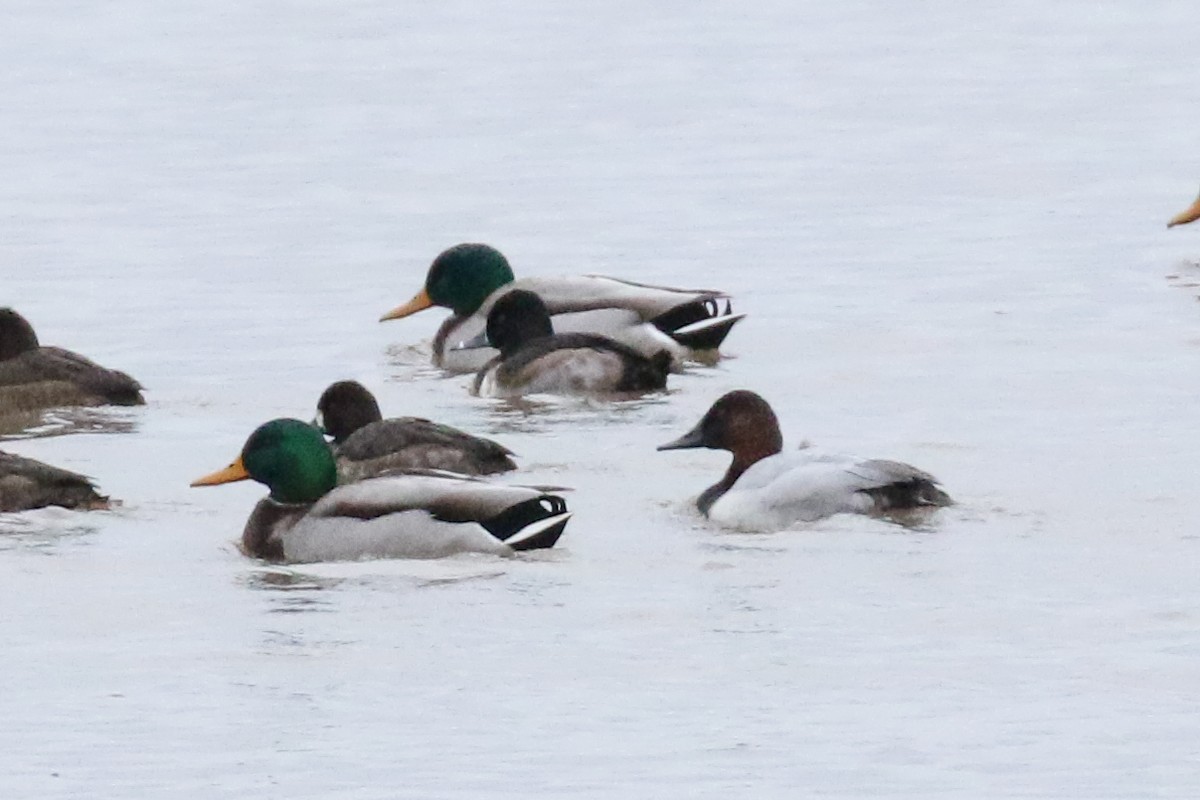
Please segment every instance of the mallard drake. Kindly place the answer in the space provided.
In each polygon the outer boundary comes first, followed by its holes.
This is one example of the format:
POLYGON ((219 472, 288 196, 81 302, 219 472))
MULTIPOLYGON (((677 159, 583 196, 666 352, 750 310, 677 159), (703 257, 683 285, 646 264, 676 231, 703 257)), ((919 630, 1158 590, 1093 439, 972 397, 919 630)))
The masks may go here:
POLYGON ((32 326, 24 317, 11 308, 0 308, 0 407, 11 412, 74 405, 144 405, 140 384, 124 372, 104 368, 77 353, 57 347, 41 346, 32 326))
POLYGON ((337 472, 333 454, 318 428, 295 419, 275 419, 260 426, 248 438, 238 458, 226 468, 193 481, 192 486, 205 486, 249 479, 265 484, 271 492, 255 506, 246 524, 241 544, 248 555, 272 561, 295 563, 372 558, 434 558, 471 551, 505 555, 522 550, 553 547, 571 516, 562 497, 533 488, 492 484, 479 479, 432 471, 416 471, 402 475, 374 478, 335 488, 337 472))
POLYGON ((670 367, 670 354, 661 350, 649 359, 623 344, 599 335, 580 333, 555 334, 547 308, 537 294, 516 288, 498 299, 489 312, 485 331, 457 347, 471 349, 491 346, 500 352, 481 368, 474 379, 472 393, 489 397, 512 397, 538 393, 561 394, 586 394, 653 391, 664 388, 670 367))
POLYGON ((109 508, 108 498, 99 494, 91 481, 85 476, 32 459, 0 451, 0 512, 15 512, 51 506, 59 506, 71 509, 89 510, 109 508))
POLYGON ((1186 209, 1171 219, 1167 224, 1168 228, 1178 225, 1190 223, 1200 218, 1200 195, 1196 200, 1186 209))
POLYGON ((415 417, 383 418, 377 401, 370 391, 357 381, 340 381, 328 386, 318 401, 317 423, 332 439, 341 484, 379 475, 388 470, 421 468, 436 469, 470 475, 493 474, 515 469, 511 451, 494 441, 471 435, 450 426, 415 417))
POLYGON ((660 451, 703 447, 730 451, 734 457, 723 478, 700 495, 696 505, 703 514, 721 525, 744 530, 779 530, 797 522, 812 521, 838 513, 881 515, 903 510, 952 504, 933 476, 905 463, 883 460, 861 460, 844 456, 821 455, 805 449, 782 453, 782 438, 777 418, 769 404, 753 391, 738 390, 720 397, 690 432, 656 448, 660 451))
POLYGON ((676 363, 714 353, 742 314, 732 314, 728 297, 722 292, 710 290, 688 290, 647 285, 601 276, 515 278, 506 257, 487 244, 465 243, 446 249, 431 264, 423 288, 410 301, 382 315, 381 321, 403 318, 434 305, 452 309, 452 315, 441 325, 433 341, 433 365, 456 373, 475 372, 496 353, 453 351, 454 344, 474 337, 485 328, 488 312, 501 296, 516 288, 537 293, 548 307, 558 331, 595 333, 613 338, 649 357, 665 349, 676 363))

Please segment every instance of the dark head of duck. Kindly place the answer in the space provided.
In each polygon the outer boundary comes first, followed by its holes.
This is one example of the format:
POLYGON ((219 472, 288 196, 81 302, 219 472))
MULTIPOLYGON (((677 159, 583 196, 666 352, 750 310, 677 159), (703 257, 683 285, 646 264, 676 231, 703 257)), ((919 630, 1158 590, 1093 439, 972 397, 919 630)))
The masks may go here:
POLYGON ((457 315, 468 316, 478 310, 486 298, 497 289, 514 281, 514 275, 508 262, 504 255, 489 245, 477 243, 463 243, 447 249, 436 258, 431 265, 427 276, 425 290, 434 304, 452 309, 457 315))
POLYGON ((254 431, 247 440, 238 459, 225 468, 196 480, 191 486, 207 486, 249 479, 265 484, 270 490, 270 497, 278 502, 293 504, 314 502, 335 487, 337 475, 334 458, 320 431, 316 427, 296 419, 280 418, 263 424, 254 431))
POLYGON ((262 425, 251 434, 243 448, 241 458, 247 472, 251 478, 268 486, 273 499, 286 503, 299 503, 314 502, 333 488, 337 479, 336 465, 332 452, 319 431, 310 424, 294 419, 275 419, 262 425))
POLYGON ((502 253, 489 245, 478 243, 464 243, 449 248, 437 256, 429 268, 423 288, 408 302, 391 310, 381 317, 381 321, 402 318, 435 305, 450 308, 457 316, 470 316, 477 311, 489 295, 502 286, 512 282, 514 278, 510 265, 502 253))
POLYGON ((39 341, 34 330, 28 321, 21 315, 11 308, 0 308, 0 360, 6 360, 39 347, 39 341))
POLYGON ((362 427, 382 419, 382 414, 374 395, 361 384, 356 381, 339 381, 329 386, 322 394, 317 405, 322 427, 325 433, 333 438, 334 442, 339 444, 362 427))
POLYGON ((675 440, 660 446, 659 450, 698 448, 726 450, 734 454, 733 466, 743 468, 761 459, 782 451, 782 436, 776 415, 768 403, 756 393, 746 390, 735 390, 720 397, 692 430, 675 440))
POLYGON ((488 342, 506 357, 529 341, 554 335, 549 312, 543 301, 535 293, 524 290, 513 290, 502 296, 493 306, 488 314, 486 333, 488 342))

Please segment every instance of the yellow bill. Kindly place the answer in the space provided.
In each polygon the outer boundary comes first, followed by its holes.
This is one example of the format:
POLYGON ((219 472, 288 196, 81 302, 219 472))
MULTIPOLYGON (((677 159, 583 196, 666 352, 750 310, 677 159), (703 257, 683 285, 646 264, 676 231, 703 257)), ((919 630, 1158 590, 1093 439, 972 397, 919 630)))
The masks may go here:
POLYGON ((1170 220, 1167 226, 1169 228, 1178 225, 1186 224, 1194 221, 1200 218, 1200 198, 1198 198, 1191 206, 1170 220))
POLYGON ((244 466, 240 455, 235 461, 225 468, 204 476, 193 481, 190 486, 194 487, 216 485, 248 479, 251 477, 244 466))
POLYGON ((380 318, 380 322, 390 320, 403 318, 435 305, 424 288, 408 302, 391 310, 380 318))

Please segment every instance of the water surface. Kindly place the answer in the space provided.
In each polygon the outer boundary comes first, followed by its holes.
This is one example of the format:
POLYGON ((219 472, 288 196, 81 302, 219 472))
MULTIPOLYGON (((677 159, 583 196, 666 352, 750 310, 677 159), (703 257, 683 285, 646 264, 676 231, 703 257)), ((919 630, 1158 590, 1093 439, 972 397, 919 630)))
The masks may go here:
POLYGON ((16 4, 1 25, 0 300, 29 316, 43 338, 134 374, 148 387, 148 407, 37 421, 37 438, 5 439, 4 448, 94 475, 123 505, 111 513, 44 512, 0 521, 0 582, 5 600, 0 792, 6 797, 985 797, 1194 797, 1200 782, 1196 489, 1200 229, 1163 229, 1198 184, 1194 4, 1140 4, 791 4, 322 3, 16 4), (425 415, 500 439, 520 455, 525 480, 569 484, 575 516, 558 550, 540 557, 325 565, 282 571, 247 560, 233 546, 261 486, 188 490, 189 480, 228 463, 255 425, 279 414, 308 418, 325 384, 354 377, 377 391, 385 413, 425 415), (498 245, 521 275, 598 271, 653 283, 725 287, 748 317, 728 339, 728 360, 672 379, 670 393, 627 404, 553 402, 524 409, 468 396, 466 377, 442 378, 425 363, 436 312, 382 326, 374 320, 417 290, 432 256, 459 240, 498 245), (775 535, 723 534, 691 512, 691 499, 720 475, 726 456, 711 452, 654 453, 653 446, 686 431, 724 390, 757 389, 777 407, 788 441, 910 461, 938 475, 960 503, 920 530, 843 517, 775 535))

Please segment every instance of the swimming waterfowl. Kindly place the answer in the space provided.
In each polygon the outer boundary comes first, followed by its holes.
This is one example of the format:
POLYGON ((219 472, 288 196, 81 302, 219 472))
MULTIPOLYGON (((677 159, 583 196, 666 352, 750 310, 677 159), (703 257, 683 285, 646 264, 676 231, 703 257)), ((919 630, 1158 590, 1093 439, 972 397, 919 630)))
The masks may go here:
POLYGON ((779 530, 797 522, 812 521, 838 513, 882 515, 907 509, 950 505, 951 501, 933 476, 906 463, 883 460, 860 460, 844 456, 823 456, 805 449, 784 453, 778 421, 768 402, 754 392, 738 389, 719 398, 692 431, 657 448, 663 450, 702 448, 729 450, 734 457, 723 479, 701 493, 696 505, 703 514, 721 525, 744 530, 779 530))
POLYGON ((246 523, 242 540, 244 553, 270 561, 294 563, 372 558, 436 558, 463 552, 482 552, 508 556, 516 551, 553 547, 571 516, 562 497, 533 488, 492 484, 479 479, 433 471, 416 471, 403 475, 373 478, 335 488, 337 473, 333 454, 318 428, 295 419, 275 419, 260 426, 248 438, 238 458, 226 468, 193 481, 192 486, 207 486, 249 479, 265 484, 271 492, 257 504, 246 523))
POLYGON ((492 397, 514 397, 533 393, 578 394, 651 391, 664 388, 670 367, 670 354, 662 350, 649 358, 614 340, 592 334, 578 333, 555 334, 547 308, 537 295, 517 288, 504 294, 490 309, 485 332, 459 346, 465 349, 489 346, 499 349, 499 354, 480 369, 475 378, 472 391, 476 395, 492 397))
POLYGON ((432 306, 448 307, 453 313, 440 327, 433 341, 433 365, 458 373, 476 371, 496 353, 453 351, 454 344, 472 338, 485 328, 488 312, 501 296, 514 289, 533 291, 540 296, 554 318, 555 329, 561 332, 585 332, 612 337, 648 357, 666 349, 676 363, 714 355, 730 330, 744 315, 732 314, 727 294, 711 290, 688 290, 648 285, 601 276, 515 278, 506 257, 488 244, 464 243, 445 250, 430 265, 423 288, 408 302, 382 315, 381 321, 403 318, 432 306))
POLYGON ((129 405, 144 404, 141 385, 124 372, 104 368, 81 355, 58 347, 41 346, 32 326, 24 317, 11 308, 0 308, 0 406, 7 412, 25 411, 62 406, 129 405))
POLYGON ((450 426, 415 417, 383 418, 375 396, 357 381, 340 381, 328 386, 318 401, 318 423, 332 439, 341 483, 348 483, 396 469, 430 468, 471 475, 499 473, 515 469, 511 451, 494 441, 471 435, 450 426))
POLYGON ((99 494, 90 480, 85 476, 32 459, 0 451, 0 512, 15 512, 51 506, 59 506, 71 509, 90 510, 108 508, 108 498, 99 494))
POLYGON ((1178 225, 1190 223, 1200 218, 1200 195, 1196 200, 1186 209, 1171 219, 1167 224, 1168 228, 1178 225))

